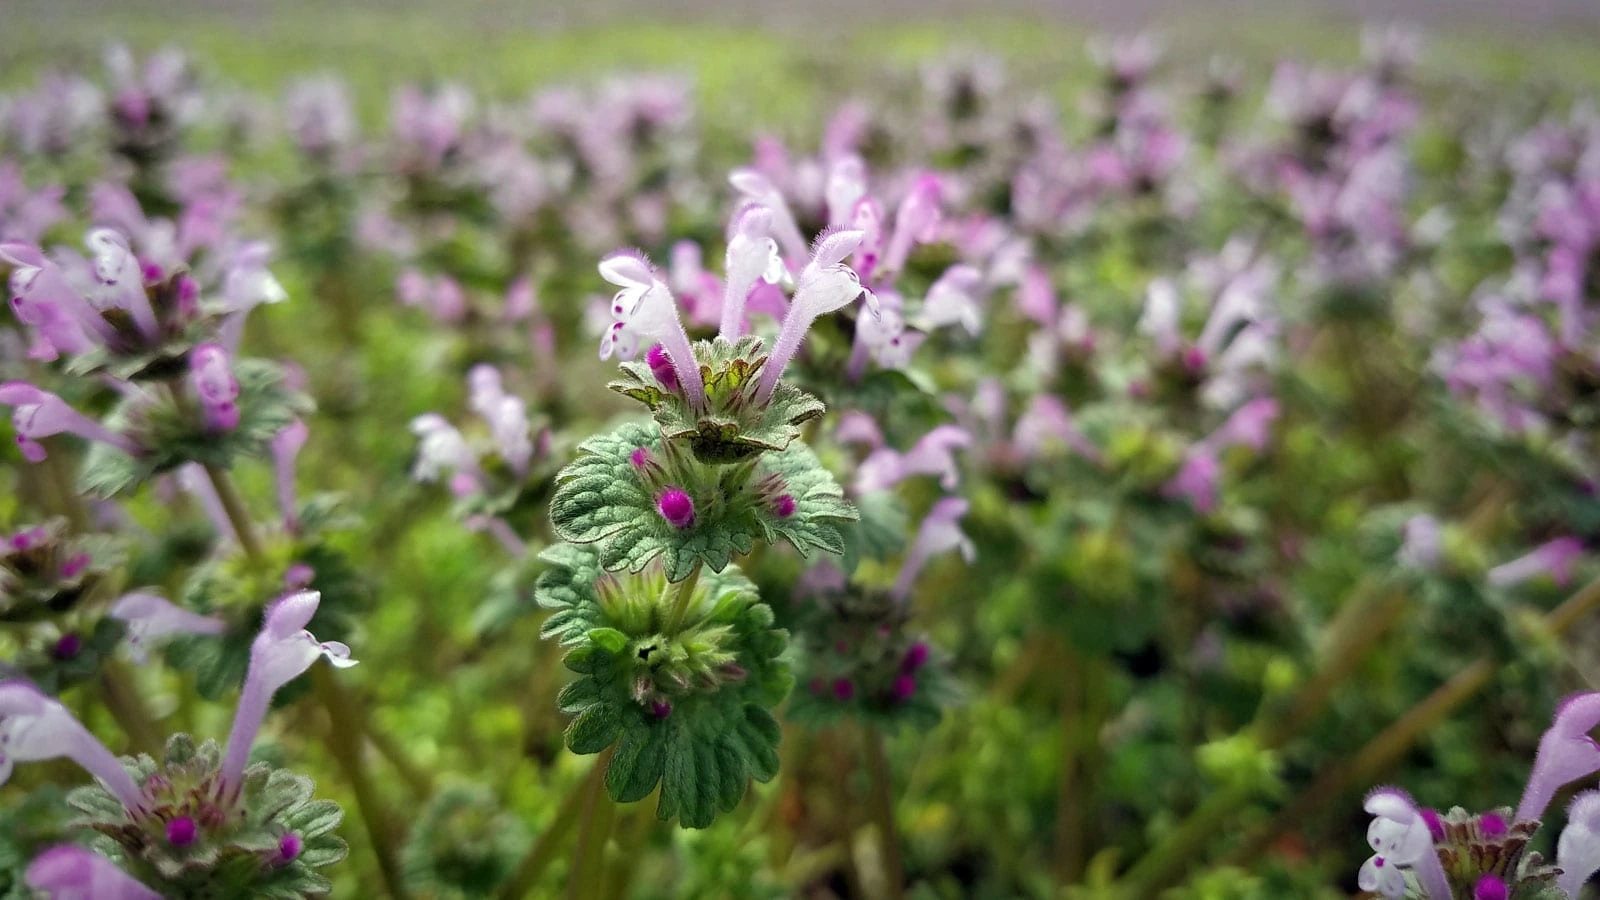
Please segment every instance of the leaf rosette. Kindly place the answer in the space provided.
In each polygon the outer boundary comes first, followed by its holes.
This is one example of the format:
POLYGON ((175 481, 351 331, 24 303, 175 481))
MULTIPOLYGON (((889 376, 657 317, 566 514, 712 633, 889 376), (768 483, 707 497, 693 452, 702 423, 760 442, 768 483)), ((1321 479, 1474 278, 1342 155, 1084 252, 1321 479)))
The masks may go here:
POLYGON ((800 436, 800 425, 823 415, 826 407, 818 398, 781 379, 766 403, 758 403, 755 398, 761 372, 768 360, 760 337, 748 336, 733 344, 724 338, 695 342, 694 349, 705 388, 706 404, 704 411, 694 411, 682 391, 662 383, 645 362, 635 361, 621 363, 622 378, 609 384, 610 389, 646 404, 668 440, 687 442, 697 460, 710 466, 741 463, 767 451, 782 451, 800 436))
POLYGON ((770 711, 788 695, 793 679, 782 656, 788 642, 787 632, 774 627, 772 611, 759 601, 754 585, 735 568, 709 573, 688 584, 671 586, 658 566, 639 574, 606 575, 593 546, 562 545, 541 554, 550 567, 540 579, 537 595, 541 605, 553 611, 544 632, 567 647, 565 664, 580 676, 563 690, 558 701, 563 711, 574 717, 566 732, 566 744, 574 753, 591 754, 616 747, 604 777, 609 795, 617 802, 641 801, 660 785, 657 818, 692 828, 709 827, 718 813, 735 809, 751 781, 766 782, 777 774, 780 727, 770 711), (680 623, 674 621, 680 593, 689 590, 680 623))
POLYGON ((766 453, 739 466, 708 466, 674 450, 658 429, 639 421, 581 443, 577 458, 557 475, 557 485, 550 509, 556 533, 568 542, 596 545, 603 570, 638 572, 659 557, 670 581, 682 581, 701 562, 715 572, 723 570, 736 554, 750 553, 758 539, 770 544, 784 539, 804 556, 816 550, 838 555, 847 549, 840 527, 859 518, 830 473, 804 444, 796 441, 781 451, 766 453), (685 527, 673 526, 657 510, 660 486, 679 487, 694 501, 694 520, 685 527), (659 473, 649 475, 633 460, 640 449, 660 459, 659 473), (773 502, 778 495, 792 498, 792 506, 773 502))

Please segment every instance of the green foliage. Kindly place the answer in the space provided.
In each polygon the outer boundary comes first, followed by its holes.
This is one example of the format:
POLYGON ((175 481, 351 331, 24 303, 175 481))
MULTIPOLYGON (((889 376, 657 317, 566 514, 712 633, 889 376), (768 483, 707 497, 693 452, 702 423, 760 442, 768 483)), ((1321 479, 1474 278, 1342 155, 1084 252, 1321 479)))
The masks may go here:
POLYGON ((815 549, 839 555, 845 550, 840 525, 858 518, 831 475, 802 443, 736 467, 708 466, 686 459, 667 463, 668 484, 683 488, 695 502, 695 518, 688 528, 676 529, 656 510, 657 499, 630 459, 638 448, 664 455, 662 439, 652 426, 632 422, 607 435, 591 438, 578 446, 578 457, 557 476, 557 488, 551 503, 551 518, 558 536, 578 544, 597 544, 603 569, 637 572, 659 557, 672 581, 683 580, 699 563, 719 572, 737 555, 751 552, 758 539, 769 544, 783 538, 803 555, 815 549), (795 502, 794 514, 784 517, 748 486, 777 475, 795 502))

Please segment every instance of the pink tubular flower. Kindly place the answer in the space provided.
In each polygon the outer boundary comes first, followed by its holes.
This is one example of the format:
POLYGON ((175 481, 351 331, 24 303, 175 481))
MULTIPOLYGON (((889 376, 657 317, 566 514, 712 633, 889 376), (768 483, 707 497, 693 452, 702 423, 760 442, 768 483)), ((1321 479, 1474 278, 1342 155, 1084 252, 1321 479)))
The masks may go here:
POLYGON ((748 202, 768 209, 770 213, 769 225, 772 235, 782 247, 792 265, 798 265, 799 261, 806 258, 806 241, 782 192, 768 177, 753 169, 737 169, 729 175, 729 182, 748 202))
POLYGON ((147 592, 133 592, 124 595, 112 604, 108 611, 110 618, 123 622, 127 629, 127 640, 131 654, 137 662, 144 662, 153 641, 174 634, 217 635, 225 629, 226 623, 219 618, 201 615, 178 607, 159 595, 147 592))
POLYGON ((920 439, 904 455, 887 447, 877 449, 865 459, 858 470, 855 488, 859 494, 889 489, 902 480, 919 475, 937 475, 944 490, 954 490, 959 482, 959 468, 954 455, 954 450, 969 448, 973 442, 971 434, 961 427, 953 425, 942 425, 934 428, 920 439))
POLYGON ((1516 821, 1533 821, 1541 818, 1552 797, 1562 786, 1600 771, 1600 745, 1589 735, 1600 723, 1600 693, 1586 693, 1572 696, 1564 700, 1558 708, 1551 726, 1541 738, 1534 765, 1516 812, 1516 821))
POLYGON ((769 207, 749 204, 740 212, 734 221, 725 256, 725 291, 722 303, 720 335, 731 341, 737 341, 744 333, 747 302, 752 291, 761 283, 774 284, 782 280, 786 271, 776 243, 769 235, 772 227, 773 213, 769 207))
POLYGON ((161 895, 147 887, 123 871, 109 859, 85 847, 73 844, 62 844, 47 849, 34 858, 27 868, 25 879, 29 887, 41 892, 51 900, 73 900, 78 897, 94 900, 161 900, 161 895))
MULTIPOLYGON (((811 260, 800 274, 792 302, 762 373, 755 400, 762 405, 769 400, 784 369, 797 352, 810 326, 819 316, 838 310, 863 295, 863 289, 855 272, 842 262, 860 243, 863 234, 857 230, 826 233, 818 239, 811 260)), ((867 296, 872 303, 870 291, 867 296)))
POLYGON ((205 413, 207 426, 211 431, 230 431, 239 426, 240 414, 237 402, 241 388, 230 367, 227 351, 219 344, 204 344, 194 348, 190 355, 190 367, 191 383, 205 413))
POLYGON ((660 515, 676 529, 686 529, 694 523, 695 515, 695 508, 693 500, 683 489, 676 487, 669 487, 657 498, 657 508, 660 515))
POLYGON ((1071 413, 1062 401, 1053 396, 1041 394, 1034 397, 1016 423, 1013 434, 1013 441, 1017 451, 1025 459, 1037 459, 1053 442, 1057 442, 1073 452, 1096 464, 1103 462, 1103 456, 1074 423, 1071 413))
POLYGON ((297 456, 308 439, 309 431, 304 422, 297 419, 281 430, 271 441, 271 451, 273 456, 276 486, 281 517, 291 531, 297 527, 298 508, 295 489, 295 464, 297 456))
POLYGON ((75 410, 56 395, 42 390, 27 382, 14 381, 0 384, 0 405, 13 406, 13 424, 19 445, 25 458, 36 463, 46 458, 46 452, 39 439, 65 433, 108 444, 134 456, 140 452, 139 446, 127 437, 106 428, 97 421, 75 410))
POLYGON ((890 593, 899 602, 904 603, 909 597, 912 586, 921 570, 934 555, 957 549, 969 563, 974 559, 976 551, 974 544, 960 529, 959 522, 968 510, 969 504, 964 498, 948 497, 935 503, 923 521, 917 535, 902 564, 898 578, 890 593))
POLYGON ((252 644, 249 665, 220 770, 221 788, 224 792, 237 791, 241 786, 251 747, 264 719, 274 693, 306 671, 318 660, 325 658, 335 667, 344 668, 356 665, 347 646, 337 642, 320 642, 306 628, 320 605, 320 592, 302 591, 285 596, 268 607, 262 629, 252 644))
POLYGON ((1555 539, 1537 547, 1523 556, 1490 569, 1486 577, 1488 583, 1496 587, 1510 587, 1527 581, 1546 572, 1558 586, 1564 586, 1570 582, 1576 564, 1584 555, 1584 545, 1578 538, 1568 536, 1555 539))
POLYGON ((1575 796, 1567 814, 1568 823, 1558 839, 1556 863, 1561 872, 1555 882, 1570 897, 1578 897, 1583 886, 1600 868, 1600 791, 1589 790, 1575 796))
POLYGON ((936 236, 941 217, 940 208, 942 189, 939 177, 930 173, 924 173, 918 177, 896 211, 894 232, 887 242, 882 265, 888 272, 896 273, 902 270, 915 243, 930 241, 936 236))
POLYGON ((1408 794, 1395 788, 1384 787, 1373 791, 1366 799, 1364 809, 1375 817, 1368 830, 1368 840, 1375 853, 1362 866, 1358 875, 1358 883, 1362 890, 1373 891, 1392 900, 1406 896, 1407 880, 1400 868, 1411 868, 1422 887, 1426 900, 1450 900, 1452 894, 1442 865, 1434 849, 1433 838, 1426 820, 1408 794))
POLYGON ((627 359, 637 354, 641 342, 659 342, 670 360, 694 412, 702 411, 705 404, 704 388, 697 363, 671 291, 655 272, 644 255, 629 251, 618 251, 602 260, 598 268, 605 280, 620 288, 612 300, 611 311, 614 321, 601 341, 600 358, 607 359, 615 352, 627 359))
POLYGON ((32 685, 22 681, 0 681, 0 785, 9 779, 15 763, 41 761, 58 758, 70 759, 98 779, 130 811, 142 810, 142 794, 119 760, 59 702, 43 694, 32 685))

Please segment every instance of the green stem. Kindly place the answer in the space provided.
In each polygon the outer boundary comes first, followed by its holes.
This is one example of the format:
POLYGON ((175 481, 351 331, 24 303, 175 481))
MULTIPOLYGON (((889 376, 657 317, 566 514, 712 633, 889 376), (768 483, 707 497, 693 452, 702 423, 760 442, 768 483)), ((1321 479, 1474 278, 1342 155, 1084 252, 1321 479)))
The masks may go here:
POLYGON ((881 876, 884 882, 883 897, 887 900, 900 900, 904 892, 904 875, 901 851, 895 820, 892 780, 882 734, 875 726, 867 725, 862 728, 862 737, 868 772, 871 782, 871 812, 879 839, 881 876))
POLYGON ((671 588, 675 593, 666 633, 670 635, 677 634, 682 628, 694 598, 694 594, 703 566, 703 561, 697 560, 688 577, 671 588))
POLYGON ((359 730, 360 714, 327 665, 314 666, 312 673, 315 691, 328 715, 327 741, 329 749, 356 797, 357 807, 378 864, 381 876, 390 896, 396 900, 408 899, 395 851, 396 841, 389 824, 396 821, 387 815, 376 787, 362 759, 362 736, 359 730))
POLYGON ((211 464, 204 464, 203 467, 217 494, 220 502, 241 546, 252 562, 260 562, 265 557, 247 508, 233 481, 226 471, 211 464))
POLYGON ((1061 658, 1063 691, 1060 703, 1060 738, 1062 742, 1057 790, 1056 848, 1055 859, 1057 882, 1063 885, 1075 883, 1082 875, 1082 832, 1080 811, 1083 805, 1077 797, 1082 725, 1080 718, 1086 715, 1088 707, 1085 678, 1085 665, 1070 648, 1064 648, 1061 658))
POLYGON ((593 796, 603 787, 605 763, 609 761, 609 750, 593 766, 588 774, 568 791, 550 824, 532 845, 515 870, 497 893, 498 900, 518 900, 527 895, 550 862, 554 860, 563 841, 593 796))
POLYGON ((76 490, 72 479, 64 466, 61 450, 53 448, 47 455, 43 463, 45 474, 50 486, 50 491, 54 496, 57 511, 68 519, 75 533, 80 534, 89 532, 89 519, 84 505, 76 490))
POLYGON ((128 739, 130 748, 136 753, 144 753, 159 758, 163 743, 161 736, 154 723, 154 718, 135 691, 129 689, 133 676, 119 660, 109 657, 104 663, 100 675, 101 700, 128 739))
POLYGON ((589 782, 571 869, 568 878, 567 900, 584 900, 598 895, 601 889, 604 853, 609 836, 615 809, 604 789, 604 772, 615 750, 614 746, 604 751, 596 763, 595 772, 589 782))

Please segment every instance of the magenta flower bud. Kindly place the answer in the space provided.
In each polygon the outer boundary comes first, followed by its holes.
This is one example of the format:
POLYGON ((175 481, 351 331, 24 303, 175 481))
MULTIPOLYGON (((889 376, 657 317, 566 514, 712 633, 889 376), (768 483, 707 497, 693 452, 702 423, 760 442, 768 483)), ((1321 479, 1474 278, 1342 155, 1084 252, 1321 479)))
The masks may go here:
POLYGON ((286 834, 280 839, 279 846, 278 861, 279 865, 290 863, 298 857, 304 844, 298 834, 291 832, 286 834))
POLYGON ((907 673, 897 677, 893 683, 891 693, 893 700, 897 703, 904 703, 909 701, 915 694, 917 686, 915 678, 907 673))
POLYGON ((1424 808, 1418 811, 1422 819, 1427 826, 1431 835, 1435 842, 1443 841, 1445 837, 1445 832, 1443 824, 1436 810, 1429 808, 1424 808))
POLYGON ((1496 875, 1486 874, 1479 878, 1474 888, 1473 900, 1505 900, 1508 896, 1508 889, 1505 881, 1496 875))
POLYGON ((669 391, 677 390, 679 382, 671 360, 668 356, 661 344, 654 344, 647 353, 647 363, 656 379, 669 391))
POLYGON ((285 588, 291 591, 301 590, 309 586, 315 578, 315 570, 310 566, 302 562, 298 562, 289 566, 285 572, 283 582, 285 588))
POLYGON ((644 447, 638 447, 630 454, 630 463, 637 469, 643 469, 654 461, 654 456, 648 448, 644 447))
POLYGON ((651 713, 658 719, 665 719, 671 715, 673 708, 671 702, 657 700, 651 702, 651 713))
POLYGON ((1484 835, 1491 838, 1504 836, 1509 830, 1508 825, 1502 816, 1493 812, 1486 812, 1479 817, 1479 823, 1480 829, 1484 835))
POLYGON ((929 654, 929 649, 926 643, 919 641, 909 646, 901 664, 901 672, 908 674, 913 673, 920 669, 927 661, 929 654))
POLYGON ((849 678, 839 678, 834 681, 832 685, 832 690, 836 699, 842 702, 847 702, 852 699, 855 693, 855 685, 849 678))
POLYGON ((166 833, 168 842, 174 846, 183 847, 191 845, 196 839, 198 832, 196 822, 190 816, 181 816, 167 822, 166 833))
POLYGON ((1182 362, 1186 370, 1192 373, 1198 373, 1204 370, 1207 360, 1205 352, 1197 346, 1190 346, 1183 351, 1182 362))
POLYGON ((75 633, 67 633, 57 640, 51 651, 51 656, 58 661, 66 661, 74 658, 82 651, 82 637, 75 633))
POLYGON ((87 553, 79 553, 69 558, 62 566, 61 573, 62 577, 70 579, 75 577, 86 569, 91 561, 91 556, 87 553))
POLYGON ((694 502, 687 493, 680 488, 670 487, 661 494, 657 502, 658 511, 673 527, 681 529, 688 528, 693 524, 695 516, 694 502))
POLYGON ((782 494, 774 502, 773 511, 780 518, 789 518, 796 512, 796 502, 792 495, 788 494, 782 494))

